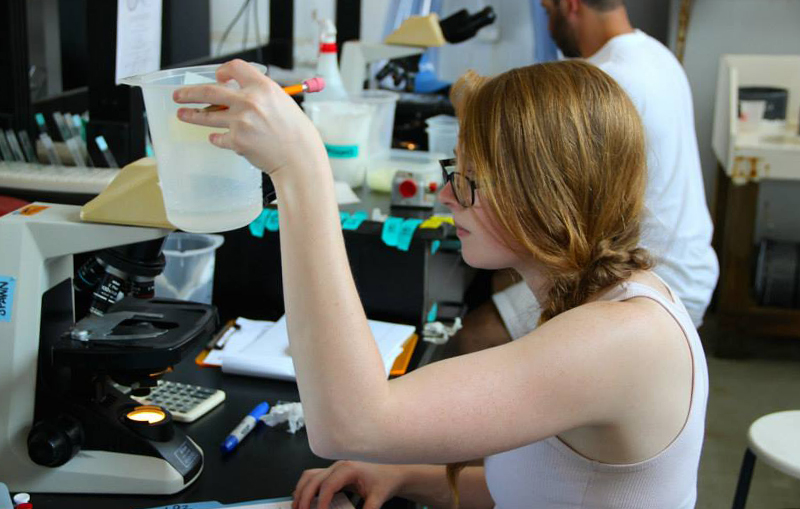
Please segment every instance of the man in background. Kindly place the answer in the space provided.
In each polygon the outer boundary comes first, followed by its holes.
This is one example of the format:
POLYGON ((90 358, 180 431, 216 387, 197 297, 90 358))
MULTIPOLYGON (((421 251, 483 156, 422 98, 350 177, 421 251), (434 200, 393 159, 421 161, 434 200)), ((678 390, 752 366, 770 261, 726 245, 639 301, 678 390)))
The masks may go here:
MULTIPOLYGON (((642 118, 648 145, 648 182, 645 199, 646 209, 642 224, 642 245, 650 250, 658 263, 654 270, 683 301, 696 326, 700 325, 718 279, 719 269, 717 258, 711 246, 713 227, 706 203, 695 130, 692 96, 687 77, 678 61, 662 43, 631 26, 623 0, 541 0, 549 18, 549 32, 565 57, 586 59, 613 77, 629 95, 642 118)), ((462 354, 501 344, 524 335, 538 325, 539 306, 529 288, 521 281, 508 285, 508 281, 497 284, 508 287, 492 295, 492 300, 475 309, 465 318, 464 328, 455 338, 455 349, 462 354)))

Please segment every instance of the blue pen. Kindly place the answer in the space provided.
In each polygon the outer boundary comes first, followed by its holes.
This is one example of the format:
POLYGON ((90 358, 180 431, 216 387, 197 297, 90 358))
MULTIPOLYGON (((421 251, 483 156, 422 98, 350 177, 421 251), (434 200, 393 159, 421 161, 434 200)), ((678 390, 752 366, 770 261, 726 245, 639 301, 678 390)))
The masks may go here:
POLYGON ((256 406, 254 410, 249 413, 229 435, 221 445, 221 448, 224 453, 228 453, 235 449, 240 442, 254 429, 256 424, 261 416, 266 415, 270 407, 267 402, 263 402, 256 406))

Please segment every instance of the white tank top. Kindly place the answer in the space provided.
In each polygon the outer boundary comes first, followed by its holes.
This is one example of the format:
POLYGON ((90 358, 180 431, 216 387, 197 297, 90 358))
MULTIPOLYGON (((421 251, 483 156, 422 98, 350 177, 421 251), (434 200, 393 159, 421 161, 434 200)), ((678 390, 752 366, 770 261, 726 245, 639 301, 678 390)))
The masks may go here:
POLYGON ((619 465, 602 463, 588 459, 574 451, 556 436, 523 447, 485 458, 485 471, 487 484, 498 509, 631 509, 636 508, 659 509, 689 509, 695 507, 697 475, 704 434, 706 407, 708 396, 708 374, 705 356, 698 334, 689 315, 680 300, 671 292, 674 304, 655 290, 643 284, 630 282, 622 284, 608 292, 603 300, 623 301, 636 297, 650 298, 665 308, 682 328, 690 348, 693 360, 693 382, 690 409, 685 425, 673 442, 653 458, 635 464, 619 465))

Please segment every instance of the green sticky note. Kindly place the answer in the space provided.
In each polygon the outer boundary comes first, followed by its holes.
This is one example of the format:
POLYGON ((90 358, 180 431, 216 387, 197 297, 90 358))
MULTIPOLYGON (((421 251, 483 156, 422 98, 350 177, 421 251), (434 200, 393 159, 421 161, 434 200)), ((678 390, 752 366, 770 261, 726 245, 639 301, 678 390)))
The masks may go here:
POLYGON ((423 221, 419 219, 406 219, 401 226, 398 238, 397 248, 402 251, 408 251, 415 231, 423 221))
POLYGON ((279 229, 279 214, 277 210, 273 209, 267 209, 271 211, 266 220, 266 230, 273 232, 277 232, 279 229))
POLYGON ((264 234, 265 223, 269 209, 263 209, 259 216, 249 224, 249 228, 252 235, 259 238, 263 238, 264 234))
POLYGON ((386 219, 386 220, 382 229, 381 238, 384 243, 388 246, 393 247, 397 246, 399 241, 400 229, 404 221, 404 218, 390 217, 386 219))
POLYGON ((368 215, 366 211, 357 211, 344 221, 342 225, 343 230, 357 230, 363 222, 363 221, 367 219, 368 215))

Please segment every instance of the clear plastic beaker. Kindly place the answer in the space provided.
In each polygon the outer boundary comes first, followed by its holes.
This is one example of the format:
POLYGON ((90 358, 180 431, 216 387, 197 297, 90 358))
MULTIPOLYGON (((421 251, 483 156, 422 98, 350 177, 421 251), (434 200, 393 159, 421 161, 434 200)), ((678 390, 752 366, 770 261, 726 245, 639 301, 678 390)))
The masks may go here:
POLYGON ((384 156, 388 158, 388 153, 391 149, 396 105, 400 95, 396 92, 381 90, 365 90, 352 99, 354 102, 372 105, 374 109, 370 131, 369 140, 369 155, 371 158, 384 156))
POLYGON ((173 232, 166 238, 163 249, 166 261, 164 270, 155 280, 155 296, 165 298, 171 298, 210 304, 212 299, 215 264, 215 251, 224 243, 224 237, 216 235, 173 232))
POLYGON ((353 188, 359 187, 364 183, 369 156, 369 143, 370 129, 374 107, 369 104, 359 103, 352 101, 320 101, 318 102, 303 103, 303 107, 318 130, 325 145, 335 180, 346 183, 353 188))
POLYGON ((445 115, 438 115, 426 120, 427 127, 426 131, 428 135, 429 152, 445 154, 448 157, 454 157, 458 139, 459 125, 456 117, 445 115))
MULTIPOLYGON (((226 130, 184 123, 177 118, 177 110, 183 106, 173 102, 172 93, 180 87, 205 83, 216 83, 216 71, 219 65, 208 65, 160 71, 121 80, 125 84, 142 88, 167 217, 172 224, 185 231, 204 233, 227 231, 245 226, 254 220, 262 211, 261 172, 255 168, 243 157, 232 151, 216 147, 208 141, 209 134, 226 130)), ((252 64, 262 73, 267 69, 260 64, 252 64)), ((225 86, 237 86, 233 81, 225 86)))

